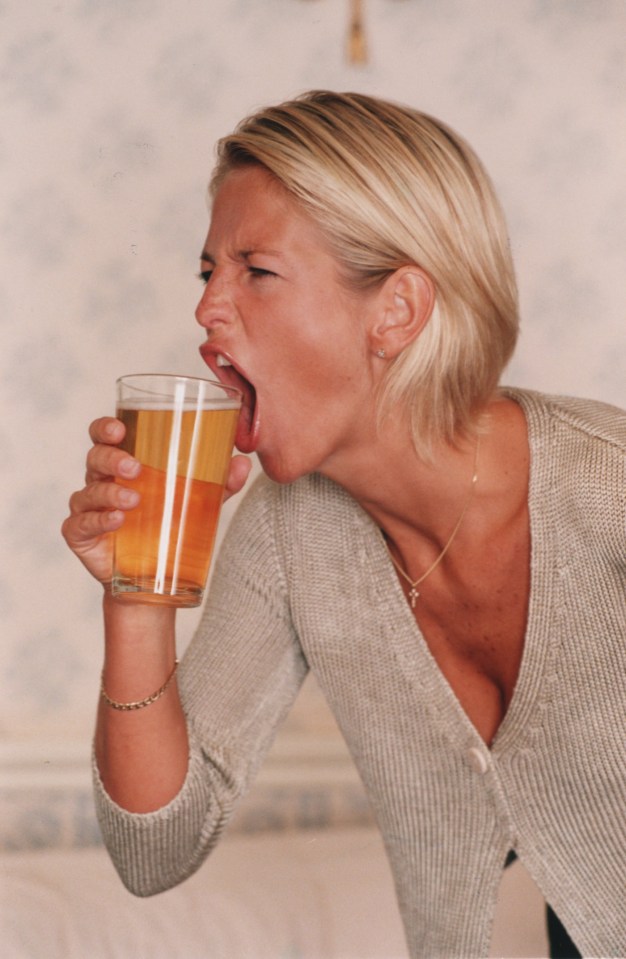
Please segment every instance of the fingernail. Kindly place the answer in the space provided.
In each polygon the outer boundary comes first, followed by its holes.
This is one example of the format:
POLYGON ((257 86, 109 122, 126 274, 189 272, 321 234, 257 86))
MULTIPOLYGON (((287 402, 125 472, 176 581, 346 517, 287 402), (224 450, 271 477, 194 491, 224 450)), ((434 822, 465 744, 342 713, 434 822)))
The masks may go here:
POLYGON ((120 505, 129 506, 134 506, 139 502, 140 496, 138 492, 128 489, 123 489, 119 494, 119 499, 120 505))
POLYGON ((128 477, 133 477, 137 475, 140 469, 140 464, 137 460, 131 459, 123 459, 119 466, 120 473, 128 477))

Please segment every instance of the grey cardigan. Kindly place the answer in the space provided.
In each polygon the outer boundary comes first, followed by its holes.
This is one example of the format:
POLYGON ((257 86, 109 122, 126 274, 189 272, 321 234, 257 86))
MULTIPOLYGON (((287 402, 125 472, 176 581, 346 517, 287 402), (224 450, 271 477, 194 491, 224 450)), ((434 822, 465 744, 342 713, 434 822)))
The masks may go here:
POLYGON ((435 663, 406 602, 377 528, 346 492, 316 474, 281 488, 261 476, 239 507, 225 540, 200 626, 180 668, 180 687, 192 741, 188 777, 179 795, 166 807, 152 814, 128 814, 106 796, 95 770, 97 808, 104 838, 123 881, 138 895, 151 895, 182 881, 201 865, 252 778, 309 668, 313 670, 339 723, 366 788, 388 852, 412 957, 481 957, 487 955, 498 887, 508 850, 517 853, 585 956, 626 956, 625 840, 626 836, 625 684, 626 674, 626 414, 596 402, 506 390, 526 411, 531 449, 531 593, 523 660, 512 702, 490 749, 479 737, 435 663))

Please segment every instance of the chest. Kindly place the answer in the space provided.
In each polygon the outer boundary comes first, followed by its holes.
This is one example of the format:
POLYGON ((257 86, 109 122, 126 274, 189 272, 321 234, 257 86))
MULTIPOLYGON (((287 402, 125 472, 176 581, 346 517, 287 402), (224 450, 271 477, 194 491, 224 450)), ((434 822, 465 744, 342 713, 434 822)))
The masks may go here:
POLYGON ((488 743, 492 741, 511 701, 519 673, 524 647, 530 591, 530 539, 527 524, 523 523, 501 548, 487 549, 468 560, 467 572, 446 574, 446 570, 423 591, 416 603, 414 613, 422 635, 438 667, 481 737, 488 743))

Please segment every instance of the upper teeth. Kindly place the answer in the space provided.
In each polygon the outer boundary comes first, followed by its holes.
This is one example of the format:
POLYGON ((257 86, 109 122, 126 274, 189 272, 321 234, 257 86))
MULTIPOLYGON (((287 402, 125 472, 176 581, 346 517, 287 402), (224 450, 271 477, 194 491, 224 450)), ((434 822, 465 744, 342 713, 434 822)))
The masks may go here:
POLYGON ((233 366, 227 358, 220 354, 218 354, 216 358, 217 366, 220 367, 233 366))

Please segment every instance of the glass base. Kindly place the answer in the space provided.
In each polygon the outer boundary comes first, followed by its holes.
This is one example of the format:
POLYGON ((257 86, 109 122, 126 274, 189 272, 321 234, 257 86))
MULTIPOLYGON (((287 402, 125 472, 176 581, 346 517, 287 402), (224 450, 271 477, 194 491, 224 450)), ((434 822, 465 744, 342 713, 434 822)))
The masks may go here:
POLYGON ((135 604, 156 605, 181 608, 190 608, 199 606, 203 599, 203 589, 193 584, 178 583, 175 592, 168 592, 167 588, 157 591, 153 582, 137 582, 121 577, 113 577, 111 588, 112 594, 117 601, 129 604, 135 604))

